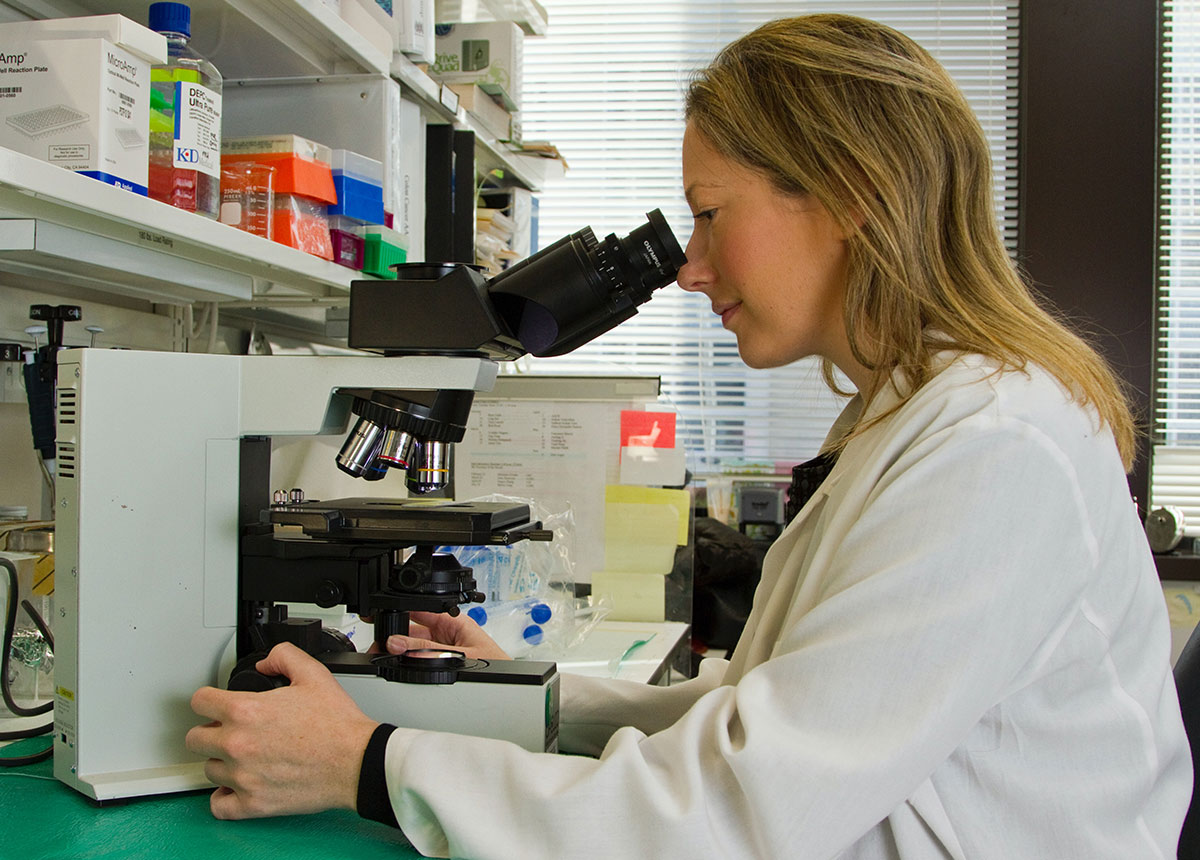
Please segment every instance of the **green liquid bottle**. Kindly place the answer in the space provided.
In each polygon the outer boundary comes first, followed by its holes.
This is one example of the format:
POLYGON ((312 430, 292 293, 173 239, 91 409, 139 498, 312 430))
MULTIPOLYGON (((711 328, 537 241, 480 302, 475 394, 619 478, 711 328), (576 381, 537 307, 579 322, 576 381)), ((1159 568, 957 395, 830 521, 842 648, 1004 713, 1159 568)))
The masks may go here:
POLYGON ((151 68, 151 102, 149 140, 149 197, 216 220, 220 204, 220 178, 222 78, 214 65, 190 48, 190 8, 183 3, 157 2, 149 6, 148 27, 166 36, 169 62, 151 68))

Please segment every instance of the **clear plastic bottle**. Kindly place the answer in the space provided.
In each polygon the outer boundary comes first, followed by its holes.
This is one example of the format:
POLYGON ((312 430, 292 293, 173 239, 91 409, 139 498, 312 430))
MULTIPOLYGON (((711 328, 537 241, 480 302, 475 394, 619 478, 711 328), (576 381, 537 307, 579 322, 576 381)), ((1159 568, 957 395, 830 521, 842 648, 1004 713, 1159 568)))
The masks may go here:
POLYGON ((220 178, 222 78, 215 66, 189 47, 191 8, 182 3, 156 2, 149 6, 148 27, 163 34, 167 39, 168 63, 153 66, 151 72, 152 87, 149 138, 149 196, 182 209, 217 219, 220 205, 220 178))

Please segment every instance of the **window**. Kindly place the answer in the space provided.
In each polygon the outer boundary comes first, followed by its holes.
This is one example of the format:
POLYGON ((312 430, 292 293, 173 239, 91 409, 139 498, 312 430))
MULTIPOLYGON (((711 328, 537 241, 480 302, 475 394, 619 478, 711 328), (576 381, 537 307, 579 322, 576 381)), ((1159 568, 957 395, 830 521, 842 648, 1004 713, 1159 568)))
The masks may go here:
POLYGON ((1151 496, 1152 506, 1177 506, 1189 522, 1200 522, 1200 0, 1166 0, 1163 4, 1159 216, 1159 274, 1157 292, 1158 335, 1155 382, 1155 422, 1151 496))
MULTIPOLYGON (((691 217, 681 191, 682 96, 691 72, 707 64, 722 45, 772 18, 811 12, 839 11, 875 19, 904 31, 934 53, 956 78, 979 116, 993 145, 997 208, 1011 248, 1016 245, 1017 0, 844 0, 840 2, 742 2, 711 0, 548 0, 549 35, 525 41, 525 77, 522 113, 525 138, 553 141, 570 165, 565 177, 547 186, 540 196, 539 248, 589 224, 600 238, 612 232, 622 235, 643 222, 646 211, 661 208, 683 246, 691 231, 691 217)), ((711 312, 706 298, 670 287, 658 292, 635 318, 561 359, 530 359, 519 365, 543 373, 642 373, 662 376, 664 393, 679 412, 679 428, 692 470, 700 474, 738 460, 795 463, 814 455, 843 402, 824 387, 815 358, 770 371, 750 370, 739 360, 735 341, 711 312)))

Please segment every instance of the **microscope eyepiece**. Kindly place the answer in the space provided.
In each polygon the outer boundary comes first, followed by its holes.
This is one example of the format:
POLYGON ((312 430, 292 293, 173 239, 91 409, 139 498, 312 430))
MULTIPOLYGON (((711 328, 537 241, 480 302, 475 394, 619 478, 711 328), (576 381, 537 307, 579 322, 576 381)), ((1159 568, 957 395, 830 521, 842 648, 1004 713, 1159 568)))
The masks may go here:
POLYGON ((598 242, 590 228, 582 229, 499 274, 488 283, 489 297, 524 349, 535 356, 553 356, 572 351, 636 314, 637 307, 647 301, 654 291, 674 281, 686 258, 659 209, 647 214, 648 221, 622 239, 613 234, 598 242))

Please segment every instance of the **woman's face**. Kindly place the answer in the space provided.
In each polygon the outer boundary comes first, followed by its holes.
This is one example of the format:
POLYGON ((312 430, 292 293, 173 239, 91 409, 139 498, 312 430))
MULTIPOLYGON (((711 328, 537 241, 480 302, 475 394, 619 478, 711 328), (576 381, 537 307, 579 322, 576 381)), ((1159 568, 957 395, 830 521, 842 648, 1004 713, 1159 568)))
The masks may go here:
POLYGON ((686 249, 687 262, 678 273, 678 285, 686 290, 705 293, 726 328, 736 335, 741 359, 754 368, 778 367, 814 354, 831 360, 861 388, 862 368, 852 359, 843 323, 842 309, 847 277, 847 252, 844 234, 824 207, 812 197, 785 195, 760 175, 719 155, 689 124, 683 140, 683 177, 685 193, 696 222, 686 249))

